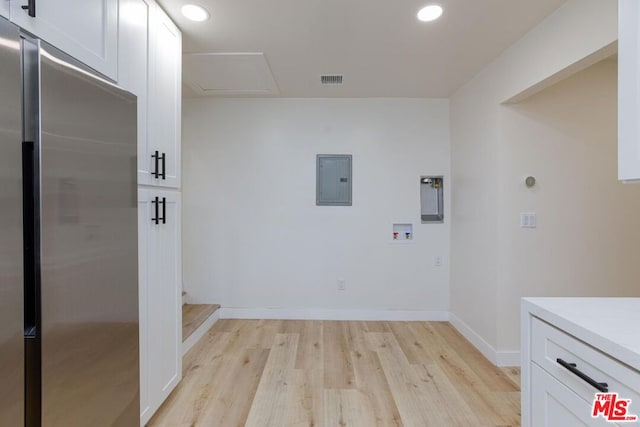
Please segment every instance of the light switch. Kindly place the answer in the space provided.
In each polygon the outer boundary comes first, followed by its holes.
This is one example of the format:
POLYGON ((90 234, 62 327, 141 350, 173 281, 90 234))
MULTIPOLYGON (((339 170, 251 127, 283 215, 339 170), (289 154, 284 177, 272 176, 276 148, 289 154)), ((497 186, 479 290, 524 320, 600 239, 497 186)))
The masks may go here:
POLYGON ((520 227, 523 228, 536 228, 537 226, 537 222, 536 213, 534 212, 521 212, 520 215, 520 227))

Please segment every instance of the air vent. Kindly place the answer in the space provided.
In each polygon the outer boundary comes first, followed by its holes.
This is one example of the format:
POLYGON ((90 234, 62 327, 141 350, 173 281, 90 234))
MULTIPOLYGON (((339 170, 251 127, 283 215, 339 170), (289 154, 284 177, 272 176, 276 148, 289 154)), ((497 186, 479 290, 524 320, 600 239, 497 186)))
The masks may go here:
POLYGON ((343 75, 321 75, 321 84, 324 85, 342 85, 343 83, 343 75))

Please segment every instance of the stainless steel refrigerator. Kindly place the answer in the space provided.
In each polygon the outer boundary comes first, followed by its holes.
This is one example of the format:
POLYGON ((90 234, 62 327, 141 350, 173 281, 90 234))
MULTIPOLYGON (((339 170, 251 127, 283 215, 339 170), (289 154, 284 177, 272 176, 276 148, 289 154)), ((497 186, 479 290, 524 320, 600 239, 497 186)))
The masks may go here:
POLYGON ((136 98, 47 44, 22 33, 17 27, 0 17, 0 427, 39 426, 139 426, 139 389, 136 152, 136 98))

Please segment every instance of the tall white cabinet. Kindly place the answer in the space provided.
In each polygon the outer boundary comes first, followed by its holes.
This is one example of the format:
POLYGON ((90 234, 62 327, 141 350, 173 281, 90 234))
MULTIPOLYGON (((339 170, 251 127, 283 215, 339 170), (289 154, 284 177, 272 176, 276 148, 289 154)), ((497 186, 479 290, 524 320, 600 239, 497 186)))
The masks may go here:
POLYGON ((640 127, 638 119, 640 115, 640 3, 636 0, 619 0, 618 82, 619 99, 618 112, 618 174, 620 180, 628 182, 640 182, 640 127))
POLYGON ((160 7, 152 0, 120 0, 119 39, 120 48, 118 62, 119 84, 138 96, 138 171, 140 302, 141 426, 147 423, 181 379, 181 317, 180 196, 181 72, 182 43, 180 32, 160 7))
MULTIPOLYGON (((117 81, 118 31, 118 0, 11 0, 10 5, 10 17, 11 21, 33 34, 53 45, 99 72, 112 79, 117 81)), ((7 0, 0 0, 5 4, 7 0)), ((3 10, 7 7, 3 4, 3 10)))

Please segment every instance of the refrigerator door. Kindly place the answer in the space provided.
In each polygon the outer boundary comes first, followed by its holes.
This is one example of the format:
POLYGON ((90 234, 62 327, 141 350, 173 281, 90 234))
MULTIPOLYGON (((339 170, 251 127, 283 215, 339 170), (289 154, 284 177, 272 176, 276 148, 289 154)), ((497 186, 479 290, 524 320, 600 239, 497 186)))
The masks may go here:
POLYGON ((0 17, 0 262, 0 427, 23 426, 24 392, 23 376, 24 372, 23 311, 23 289, 22 212, 21 145, 22 135, 20 45, 18 28, 0 17))
POLYGON ((135 97, 92 73, 64 54, 40 41, 40 75, 41 256, 42 426, 139 426, 139 379, 137 207, 137 109, 135 97))

